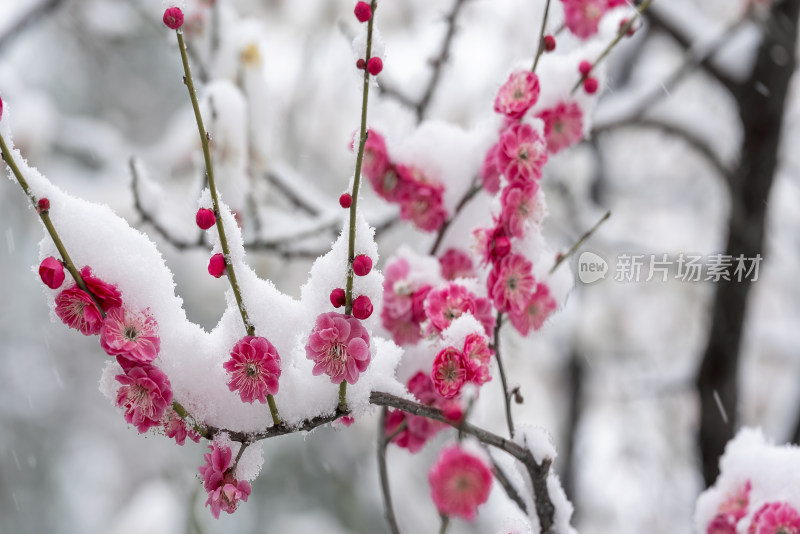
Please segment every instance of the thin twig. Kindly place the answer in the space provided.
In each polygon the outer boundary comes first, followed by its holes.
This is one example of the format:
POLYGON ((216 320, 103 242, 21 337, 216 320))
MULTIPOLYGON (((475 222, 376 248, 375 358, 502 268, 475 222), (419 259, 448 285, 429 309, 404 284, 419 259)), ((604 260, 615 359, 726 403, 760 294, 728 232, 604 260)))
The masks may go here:
POLYGON ((390 530, 391 534, 398 534, 400 533, 393 507, 387 467, 386 457, 388 445, 394 437, 402 431, 404 422, 400 426, 391 436, 385 436, 385 430, 388 408, 383 407, 380 414, 378 433, 378 449, 377 453, 379 476, 383 499, 385 518, 390 530))
POLYGON ((519 507, 522 512, 527 513, 527 507, 516 489, 510 481, 505 473, 496 461, 490 456, 493 469, 493 473, 498 482, 503 488, 509 498, 519 507))
MULTIPOLYGON (((255 328, 250 320, 237 279, 229 248, 215 182, 209 143, 209 135, 205 129, 193 81, 182 30, 178 28, 176 33, 184 71, 184 82, 188 90, 200 137, 203 151, 206 174, 211 195, 213 210, 217 216, 216 223, 220 244, 226 265, 226 273, 239 309, 240 314, 246 330, 249 336, 255 336, 255 328)), ((267 401, 274 424, 278 426, 281 422, 273 396, 267 393, 267 401)))
POLYGON ((539 60, 544 50, 544 39, 548 17, 551 0, 547 0, 543 17, 536 56, 535 57, 532 69, 532 72, 536 73, 535 72, 537 68, 539 60))
POLYGON ((443 514, 443 515, 439 516, 441 517, 441 522, 439 532, 439 534, 446 534, 447 531, 449 526, 450 522, 449 516, 443 514))
POLYGON ((601 219, 580 237, 578 241, 569 249, 567 253, 560 255, 549 272, 551 274, 563 263, 576 253, 579 248, 596 232, 603 223, 609 219, 611 215, 611 211, 607 211, 601 219))
POLYGON ((500 353, 500 332, 503 316, 502 312, 498 312, 494 331, 493 346, 495 353, 495 358, 497 363, 502 385, 505 409, 505 414, 509 434, 513 439, 515 430, 511 409, 511 399, 512 395, 509 390, 506 376, 500 353))

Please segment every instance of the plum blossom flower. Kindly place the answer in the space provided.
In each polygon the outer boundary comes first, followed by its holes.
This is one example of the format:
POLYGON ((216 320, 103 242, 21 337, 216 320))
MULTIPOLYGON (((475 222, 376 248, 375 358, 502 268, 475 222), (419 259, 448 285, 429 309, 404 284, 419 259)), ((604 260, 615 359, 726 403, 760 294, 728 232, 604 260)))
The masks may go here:
POLYGON ((510 183, 519 182, 528 182, 540 179, 543 167, 548 159, 547 146, 543 137, 529 124, 520 123, 513 125, 501 134, 497 155, 497 163, 502 172, 510 183))
POLYGON ((515 120, 521 119, 527 111, 535 104, 539 97, 540 91, 539 79, 534 73, 528 70, 514 71, 505 83, 500 89, 495 100, 494 107, 495 111, 515 120))
POLYGON ((479 333, 472 333, 467 336, 464 343, 463 352, 467 374, 465 380, 481 385, 491 380, 490 372, 490 362, 494 352, 489 346, 488 339, 483 335, 479 333))
POLYGON ((538 189, 536 182, 530 182, 519 184, 513 184, 503 189, 501 197, 501 206, 500 223, 505 231, 508 235, 517 238, 523 238, 525 234, 526 228, 532 220, 537 207, 536 200, 536 193, 538 189))
POLYGON ((736 534, 736 521, 730 514, 719 514, 709 524, 706 531, 706 534, 736 534))
POLYGON ((471 278, 476 276, 472 259, 469 254, 459 249, 451 248, 446 251, 439 259, 441 269, 442 277, 451 281, 457 278, 471 278))
POLYGON ((123 368, 124 374, 119 374, 114 377, 121 385, 117 393, 116 405, 125 410, 125 418, 128 423, 134 425, 140 433, 146 432, 150 427, 158 426, 172 400, 171 386, 166 374, 151 364, 140 364, 118 357, 117 360, 123 368))
POLYGON ((751 482, 747 480, 744 485, 738 488, 734 493, 730 494, 726 500, 718 507, 718 514, 731 515, 737 521, 741 519, 747 514, 747 510, 749 503, 749 495, 752 488, 751 482))
POLYGON ((498 160, 499 143, 495 143, 486 153, 482 166, 479 173, 484 190, 488 193, 494 195, 500 190, 500 178, 502 171, 499 165, 498 160))
POLYGON ((437 392, 443 397, 449 399, 453 398, 459 394, 461 389, 467 378, 467 367, 464 355, 461 351, 453 347, 447 347, 439 352, 434 360, 431 372, 431 378, 437 392))
POLYGON ((481 265, 494 264, 510 253, 511 249, 511 242, 503 226, 499 221, 495 219, 493 228, 479 228, 473 231, 474 247, 481 258, 481 265))
POLYGON ((412 166, 398 165, 394 168, 403 184, 403 189, 397 199, 401 207, 400 219, 412 221, 418 229, 428 232, 432 232, 438 230, 446 220, 447 214, 443 204, 443 197, 444 187, 440 184, 432 181, 420 170, 412 166))
POLYGON ((410 265, 405 258, 397 258, 386 265, 383 289, 384 304, 381 313, 382 324, 391 334, 394 341, 399 345, 416 343, 422 338, 421 325, 425 318, 424 305, 425 299, 430 289, 430 285, 423 285, 419 287, 415 284, 411 284, 408 280, 410 273, 410 265))
POLYGON ((489 294, 493 301, 495 307, 500 310, 509 312, 522 310, 525 306, 530 295, 537 285, 532 273, 532 263, 520 254, 510 254, 497 263, 490 272, 487 279, 487 286, 489 294))
POLYGON ((193 429, 188 427, 185 421, 174 410, 169 409, 163 423, 163 428, 165 433, 168 438, 174 438, 177 444, 181 446, 185 444, 185 439, 188 437, 197 444, 201 436, 193 429))
POLYGON ((385 174, 389 171, 391 164, 384 137, 375 130, 369 129, 364 151, 362 171, 373 186, 380 195, 379 185, 385 174))
POLYGON ((557 153, 580 141, 583 136, 583 113, 578 103, 561 101, 553 107, 541 111, 537 116, 544 121, 544 133, 547 144, 548 151, 553 154, 557 153))
POLYGON ((431 290, 425 301, 425 311, 433 331, 441 332, 449 326, 453 320, 466 313, 472 314, 484 327, 488 335, 494 327, 495 319, 492 314, 491 305, 488 299, 477 297, 462 285, 451 282, 443 286, 431 290))
POLYGON ((516 330, 523 336, 527 335, 530 329, 539 330, 547 319, 557 307, 557 303, 550 293, 548 286, 542 283, 537 283, 534 291, 527 300, 527 302, 521 310, 512 310, 509 314, 510 321, 516 330))
POLYGON ((599 23, 608 8, 608 0, 562 0, 565 14, 565 25, 573 34, 582 39, 587 39, 598 32, 599 23))
MULTIPOLYGON (((446 424, 423 417, 409 414, 399 410, 389 410, 385 426, 385 433, 386 437, 396 434, 391 442, 403 448, 407 448, 411 453, 415 453, 422 449, 426 442, 447 426, 446 424)), ((420 371, 410 379, 407 386, 409 391, 423 404, 436 407, 446 412, 461 407, 456 399, 449 400, 442 397, 436 392, 430 374, 420 371)))
POLYGON ((115 285, 109 284, 93 275, 90 266, 84 266, 80 273, 87 288, 92 294, 100 307, 105 312, 122 305, 121 294, 115 285))
POLYGON ((277 395, 279 388, 279 378, 281 374, 280 358, 276 349, 266 338, 254 336, 245 336, 235 344, 230 353, 231 358, 222 365, 231 377, 227 383, 230 391, 238 391, 242 402, 253 403, 256 399, 263 404, 267 402, 266 394, 277 395))
POLYGON ((748 534, 800 534, 800 514, 790 504, 783 502, 771 502, 763 505, 754 515, 752 521, 748 530, 748 534))
POLYGON ((360 373, 365 371, 370 361, 369 334, 359 320, 352 316, 331 312, 318 315, 315 325, 310 334, 306 349, 306 357, 314 362, 313 375, 327 374, 330 378, 332 383, 339 384, 344 380, 351 384, 355 384, 358 380, 360 373))
POLYGON ((246 502, 251 492, 251 485, 246 481, 240 481, 236 479, 230 468, 232 457, 231 449, 226 446, 219 446, 215 441, 209 447, 212 452, 204 454, 205 465, 199 467, 205 490, 209 496, 204 506, 210 507, 213 516, 218 519, 221 511, 231 514, 235 512, 240 501, 246 502))
POLYGON ((89 294, 80 289, 76 284, 60 292, 55 299, 55 311, 57 316, 69 327, 79 331, 86 336, 99 334, 103 324, 103 320, 101 312, 97 305, 89 294))
POLYGON ((158 325, 154 318, 146 311, 142 313, 136 313, 119 306, 111 310, 107 315, 100 332, 100 342, 102 347, 109 355, 122 357, 134 362, 149 363, 157 357, 160 349, 160 339, 158 335, 158 325))
POLYGON ((431 468, 428 475, 432 498, 440 514, 461 517, 471 522, 475 517, 478 506, 485 503, 488 499, 492 483, 492 474, 491 470, 482 459, 461 449, 457 444, 443 450, 436 462, 431 468))

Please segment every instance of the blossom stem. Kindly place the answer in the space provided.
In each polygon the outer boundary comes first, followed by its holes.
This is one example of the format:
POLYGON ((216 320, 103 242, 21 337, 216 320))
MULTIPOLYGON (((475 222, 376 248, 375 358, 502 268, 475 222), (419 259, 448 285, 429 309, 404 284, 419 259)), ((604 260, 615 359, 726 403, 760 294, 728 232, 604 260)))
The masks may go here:
POLYGON ((500 354, 500 331, 502 324, 502 320, 503 316, 502 312, 498 312, 494 332, 494 341, 493 348, 495 351, 495 358, 497 363, 502 385, 504 398, 506 420, 510 436, 513 440, 515 429, 511 409, 511 394, 509 391, 507 380, 503 364, 500 354))
POLYGON ((608 56, 613 49, 627 34, 637 20, 651 4, 653 0, 644 0, 637 9, 635 14, 628 22, 621 26, 616 36, 609 44, 592 64, 592 70, 581 76, 572 89, 570 94, 574 94, 575 92, 596 67, 608 56))
POLYGON ((207 439, 211 439, 214 437, 209 433, 207 428, 197 423, 193 416, 177 401, 173 401, 172 406, 173 410, 185 421, 190 420, 189 422, 196 433, 207 439))
POLYGON ((546 4, 540 32, 537 52, 533 63, 532 72, 536 73, 535 72, 537 68, 539 60, 544 51, 544 39, 548 17, 551 0, 547 0, 546 4))
MULTIPOLYGON (((363 78, 362 104, 359 143, 352 192, 352 203, 350 207, 349 218, 348 257, 346 271, 345 314, 352 315, 353 301, 353 287, 354 277, 353 264, 355 257, 355 249, 357 214, 358 199, 365 148, 368 135, 367 128, 367 117, 369 94, 370 75, 369 70, 365 67, 363 78)), ((372 16, 368 20, 365 64, 371 59, 373 27, 377 6, 377 0, 372 0, 371 5, 372 16)), ((346 395, 346 380, 340 384, 339 403, 339 408, 342 412, 347 410, 346 395)))
POLYGON ((240 447, 238 451, 237 455, 232 465, 229 470, 235 476, 237 466, 244 452, 250 444, 249 442, 243 442, 240 447))
POLYGON ((346 411, 347 407, 346 397, 347 385, 347 381, 343 379, 340 384, 339 391, 339 411, 346 411))
MULTIPOLYGON (((237 280, 221 215, 217 190, 215 182, 209 143, 209 135, 204 126, 188 59, 187 50, 182 31, 179 28, 176 32, 184 71, 184 81, 189 93, 201 141, 209 187, 211 195, 213 210, 217 216, 215 224, 219 235, 220 244, 226 265, 226 273, 236 300, 247 334, 251 336, 255 336, 255 327, 251 322, 244 304, 241 290, 237 280)), ((272 418, 275 425, 281 424, 281 420, 273 398, 271 394, 267 394, 268 401, 272 418)))
POLYGON ((439 530, 439 534, 445 534, 448 528, 450 523, 449 516, 443 514, 442 516, 441 514, 441 525, 439 530))
POLYGON ((67 269, 79 288, 90 296, 95 303, 102 317, 105 318, 105 313, 95 297, 88 289, 82 277, 72 261, 49 216, 49 210, 43 210, 38 208, 38 201, 34 196, 27 182, 16 164, 10 152, 2 135, 0 133, 0 149, 2 153, 2 158, 11 170, 25 194, 31 201, 34 207, 37 211, 46 229, 57 249, 64 265, 67 269))
POLYGON ((609 219, 611 215, 611 211, 607 211, 603 217, 591 228, 582 235, 579 239, 566 253, 559 256, 549 272, 551 274, 564 262, 576 253, 579 248, 596 232, 603 223, 609 219))

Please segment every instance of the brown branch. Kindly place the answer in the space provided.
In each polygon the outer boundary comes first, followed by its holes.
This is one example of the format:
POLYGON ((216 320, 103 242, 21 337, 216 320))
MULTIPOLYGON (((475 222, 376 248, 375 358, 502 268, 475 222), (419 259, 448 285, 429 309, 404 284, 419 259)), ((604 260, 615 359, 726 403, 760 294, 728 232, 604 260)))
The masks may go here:
POLYGON ((370 396, 370 402, 375 405, 392 407, 414 415, 424 417, 444 423, 476 438, 481 442, 504 451, 512 456, 523 464, 531 479, 534 495, 536 513, 540 523, 542 533, 546 534, 551 533, 554 525, 555 507, 550 497, 547 482, 549 471, 552 463, 552 459, 545 459, 541 464, 537 462, 532 452, 527 448, 514 442, 469 423, 449 421, 440 410, 382 392, 373 392, 370 396))
POLYGON ((492 458, 491 458, 493 473, 498 482, 503 488, 509 498, 519 507, 522 512, 527 513, 527 507, 514 486, 513 485, 497 462, 492 458))
POLYGON ((640 119, 627 119, 593 128, 593 134, 600 134, 623 128, 642 128, 659 130, 668 135, 683 139, 689 146, 710 163, 725 180, 730 185, 732 172, 728 165, 723 162, 708 142, 694 133, 679 126, 654 118, 642 118, 640 119))
MULTIPOLYGON (((659 14, 657 9, 653 8, 646 16, 652 28, 666 33, 682 47, 687 50, 691 49, 693 45, 692 38, 683 29, 676 26, 670 21, 659 14)), ((714 62, 714 54, 712 53, 698 61, 698 65, 719 82, 724 87, 733 94, 737 93, 741 85, 732 78, 721 68, 714 62)))
POLYGON ((381 487, 384 505, 384 510, 386 521, 392 534, 400 534, 393 507, 386 460, 387 448, 394 436, 386 436, 385 432, 388 409, 383 406, 379 420, 378 437, 378 449, 377 453, 379 473, 381 487))
POLYGON ((482 190, 482 186, 479 182, 478 178, 476 176, 470 188, 461 199, 455 209, 454 213, 447 219, 439 230, 436 239, 431 248, 429 253, 431 256, 435 256, 440 246, 447 231, 455 219, 469 202, 482 190))

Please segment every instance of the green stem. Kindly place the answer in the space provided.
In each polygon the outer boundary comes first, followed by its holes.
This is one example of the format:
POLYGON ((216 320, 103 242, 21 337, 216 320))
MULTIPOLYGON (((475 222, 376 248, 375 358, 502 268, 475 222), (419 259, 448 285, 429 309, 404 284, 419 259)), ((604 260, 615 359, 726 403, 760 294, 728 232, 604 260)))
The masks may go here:
POLYGON ((343 380, 340 384, 339 391, 339 410, 343 412, 347 411, 346 393, 347 387, 347 381, 343 380))
POLYGON ((537 68, 539 60, 544 50, 544 39, 548 17, 550 4, 550 0, 547 0, 543 19, 540 32, 538 49, 533 63, 532 72, 536 73, 535 72, 537 68))
POLYGON ((0 149, 2 153, 2 158, 11 170, 26 195, 30 200, 37 211, 47 231, 55 245, 61 257, 63 263, 79 288, 88 294, 94 301, 103 318, 105 314, 94 296, 88 289, 82 277, 72 261, 49 216, 49 210, 40 210, 38 207, 38 201, 34 196, 27 182, 16 164, 10 152, 2 135, 0 135, 0 149))
POLYGON ((449 526, 450 520, 449 522, 449 517, 446 515, 442 515, 441 518, 441 525, 439 530, 439 534, 445 534, 449 526))
MULTIPOLYGON (((209 187, 211 195, 213 211, 216 215, 216 227, 219 235, 220 243, 226 266, 226 273, 235 297, 247 334, 251 336, 255 336, 255 328, 251 322, 243 302, 242 293, 237 280, 223 223, 221 213, 215 181, 209 145, 209 136, 204 126, 193 81, 182 31, 179 28, 176 32, 184 71, 184 81, 187 87, 190 97, 201 141, 209 187)), ((282 424, 272 395, 268 394, 267 398, 274 425, 282 424)))
MULTIPOLYGON (((367 139, 367 120, 370 74, 366 66, 364 72, 360 131, 360 135, 352 193, 352 201, 349 214, 349 230, 348 253, 346 272, 346 290, 345 313, 349 316, 352 312, 353 300, 353 284, 354 280, 353 263, 355 256, 355 248, 357 213, 358 198, 365 147, 367 139)), ((372 16, 368 22, 365 64, 371 59, 373 27, 377 5, 377 0, 372 0, 371 4, 372 16)), ((341 411, 346 411, 346 380, 340 384, 339 407, 341 411)))
POLYGON ((203 426, 199 424, 195 421, 193 416, 177 401, 173 401, 172 408, 178 415, 182 419, 192 425, 192 428, 201 436, 207 439, 211 438, 207 429, 203 426))
MULTIPOLYGON (((645 0, 637 9, 636 14, 624 25, 620 29, 617 35, 592 64, 592 71, 596 68, 598 64, 602 62, 616 45, 622 40, 638 18, 640 18, 643 12, 649 7, 653 0, 645 0)), ((574 93, 591 73, 591 70, 581 77, 571 90, 571 93, 574 93)))

